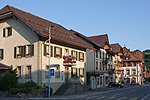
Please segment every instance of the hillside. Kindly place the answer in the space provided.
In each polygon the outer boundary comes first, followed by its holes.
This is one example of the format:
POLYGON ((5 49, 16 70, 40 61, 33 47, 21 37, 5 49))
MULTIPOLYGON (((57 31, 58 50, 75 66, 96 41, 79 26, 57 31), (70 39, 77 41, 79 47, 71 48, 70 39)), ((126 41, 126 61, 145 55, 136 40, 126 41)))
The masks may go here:
POLYGON ((150 70, 150 50, 145 50, 144 52, 143 50, 145 61, 145 67, 149 68, 150 70))

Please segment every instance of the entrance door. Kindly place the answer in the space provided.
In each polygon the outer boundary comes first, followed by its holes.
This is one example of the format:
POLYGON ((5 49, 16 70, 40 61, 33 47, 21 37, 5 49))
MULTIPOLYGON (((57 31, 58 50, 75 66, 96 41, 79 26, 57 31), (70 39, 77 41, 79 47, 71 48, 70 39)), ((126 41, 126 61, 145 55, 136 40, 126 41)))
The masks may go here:
POLYGON ((69 67, 67 65, 65 68, 65 81, 67 82, 69 78, 69 67))

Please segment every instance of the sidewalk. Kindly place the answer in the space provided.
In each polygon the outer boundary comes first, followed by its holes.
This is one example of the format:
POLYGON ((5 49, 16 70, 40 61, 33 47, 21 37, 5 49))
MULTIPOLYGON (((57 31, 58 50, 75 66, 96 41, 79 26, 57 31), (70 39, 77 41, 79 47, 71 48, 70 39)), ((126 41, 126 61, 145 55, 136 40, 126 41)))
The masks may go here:
POLYGON ((101 92, 103 93, 104 92, 112 90, 117 90, 121 88, 113 87, 112 88, 106 87, 102 87, 98 88, 94 90, 88 90, 84 92, 80 92, 70 95, 64 95, 60 96, 54 95, 56 96, 52 96, 49 98, 46 97, 46 98, 43 97, 43 98, 38 97, 40 98, 36 97, 38 98, 35 97, 34 99, 34 97, 28 98, 32 100, 37 99, 42 100, 40 99, 46 99, 44 100, 52 98, 50 99, 59 99, 57 100, 62 99, 68 99, 73 98, 84 97, 89 95, 93 95, 97 93, 98 91, 98 93, 101 92))

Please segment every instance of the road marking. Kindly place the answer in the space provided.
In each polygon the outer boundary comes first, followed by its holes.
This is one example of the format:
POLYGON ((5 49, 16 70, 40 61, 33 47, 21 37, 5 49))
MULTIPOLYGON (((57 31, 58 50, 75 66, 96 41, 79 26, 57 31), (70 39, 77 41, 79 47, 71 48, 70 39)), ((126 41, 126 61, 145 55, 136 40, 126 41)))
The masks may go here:
POLYGON ((96 97, 98 96, 94 96, 86 98, 87 99, 97 98, 96 97))
POLYGON ((150 92, 149 94, 142 98, 141 100, 145 100, 149 95, 150 97, 150 92))

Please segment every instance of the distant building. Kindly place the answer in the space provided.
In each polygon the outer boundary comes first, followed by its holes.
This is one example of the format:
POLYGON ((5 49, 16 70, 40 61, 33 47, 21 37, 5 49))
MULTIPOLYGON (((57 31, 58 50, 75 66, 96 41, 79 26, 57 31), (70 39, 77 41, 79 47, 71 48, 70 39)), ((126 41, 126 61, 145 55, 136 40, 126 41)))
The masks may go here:
POLYGON ((114 54, 113 58, 114 64, 115 74, 115 78, 116 82, 121 83, 123 78, 123 67, 122 63, 123 55, 123 49, 120 45, 119 43, 114 43, 116 44, 112 44, 110 45, 114 54))
POLYGON ((88 37, 89 41, 90 40, 98 46, 98 47, 100 47, 95 50, 89 50, 85 53, 87 53, 87 70, 86 70, 88 74, 87 76, 90 78, 89 82, 91 86, 92 89, 98 88, 103 86, 107 86, 109 82, 116 80, 114 78, 114 67, 113 60, 112 55, 113 57, 113 52, 111 50, 109 42, 108 35, 106 34, 103 35, 88 37))
POLYGON ((142 84, 143 80, 143 68, 144 64, 143 66, 144 62, 143 64, 144 58, 143 60, 143 55, 140 51, 136 52, 132 52, 128 49, 125 47, 124 46, 123 51, 124 57, 122 61, 123 67, 123 72, 124 82, 127 84, 134 84, 139 83, 137 84, 142 84))

